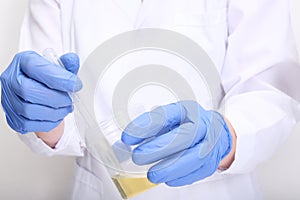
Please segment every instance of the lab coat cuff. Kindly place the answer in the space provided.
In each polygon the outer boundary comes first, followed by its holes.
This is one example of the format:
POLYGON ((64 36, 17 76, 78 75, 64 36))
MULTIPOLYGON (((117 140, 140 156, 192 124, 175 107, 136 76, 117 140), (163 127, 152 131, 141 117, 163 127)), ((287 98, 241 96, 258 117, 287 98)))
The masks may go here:
POLYGON ((84 152, 83 154, 84 149, 86 146, 77 129, 77 127, 75 122, 74 113, 70 114, 65 118, 65 123, 64 132, 62 136, 56 145, 54 149, 64 152, 64 155, 70 155, 83 156, 84 152))
POLYGON ((38 138, 36 134, 32 132, 25 134, 18 134, 19 138, 35 153, 46 156, 50 156, 54 155, 56 150, 51 148, 39 138, 38 138))
POLYGON ((270 104, 266 105, 267 102, 254 98, 251 100, 256 101, 256 106, 259 108, 265 108, 265 113, 257 112, 257 107, 256 109, 249 105, 245 106, 246 101, 240 103, 240 98, 232 99, 225 103, 225 107, 223 110, 226 117, 230 122, 235 131, 237 137, 236 144, 235 158, 231 166, 226 170, 222 173, 247 173, 255 169, 256 165, 259 163, 259 159, 257 158, 261 156, 256 154, 260 151, 256 148, 264 148, 259 140, 263 140, 265 136, 267 140, 267 135, 263 133, 271 127, 272 127, 278 122, 285 118, 286 113, 270 104), (263 137, 261 136, 266 135, 263 137))
POLYGON ((48 156, 58 155, 75 156, 83 156, 83 151, 85 147, 85 146, 77 132, 76 126, 74 126, 75 122, 73 114, 69 114, 65 119, 65 128, 64 132, 62 136, 54 148, 49 147, 47 144, 43 142, 43 140, 38 137, 35 133, 19 134, 18 134, 21 140, 34 152, 41 155, 48 156))
POLYGON ((247 164, 252 158, 253 154, 251 153, 255 147, 255 138, 251 133, 255 132, 255 130, 253 130, 253 126, 251 124, 241 112, 232 110, 232 111, 226 113, 226 118, 228 118, 235 131, 237 138, 236 145, 235 158, 233 162, 229 168, 227 169, 221 170, 221 172, 226 174, 229 173, 244 173, 247 171, 251 171, 251 167, 247 164))

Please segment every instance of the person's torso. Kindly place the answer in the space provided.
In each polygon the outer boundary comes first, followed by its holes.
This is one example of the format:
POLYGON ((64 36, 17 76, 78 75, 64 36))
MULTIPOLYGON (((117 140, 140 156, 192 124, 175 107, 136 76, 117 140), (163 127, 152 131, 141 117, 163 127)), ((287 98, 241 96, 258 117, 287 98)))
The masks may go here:
MULTIPOLYGON (((227 33, 227 0, 193 0, 189 1, 177 0, 168 0, 164 1, 154 0, 145 0, 142 4, 140 0, 128 2, 120 0, 100 0, 78 1, 61 1, 62 17, 62 31, 64 47, 67 51, 74 51, 78 53, 83 63, 97 47, 113 37, 129 31, 138 30, 147 28, 162 29, 170 30, 183 35, 187 37, 199 45, 208 55, 214 64, 218 72, 221 73, 222 68, 226 53, 227 33)), ((113 94, 118 84, 123 77, 135 68, 152 64, 166 66, 174 70, 183 81, 182 86, 186 85, 191 88, 195 95, 195 99, 204 107, 212 110, 210 92, 205 81, 198 72, 191 68, 190 63, 182 61, 180 56, 156 50, 146 51, 144 49, 133 53, 129 53, 116 61, 110 66, 105 75, 98 79, 99 85, 95 95, 98 103, 95 106, 97 115, 99 121, 106 120, 101 116, 106 116, 111 111, 113 94), (105 109, 98 105, 105 105, 105 109)), ((163 87, 158 88, 158 84, 141 88, 132 96, 129 103, 136 107, 142 105, 147 111, 154 106, 170 103, 181 99, 168 90, 168 83, 163 82, 163 87)), ((124 45, 120 42, 120 46, 124 45)), ((184 47, 187 51, 188 47, 184 47)))
MULTIPOLYGON (((129 2, 122 0, 93 0, 75 1, 61 1, 62 17, 62 31, 64 47, 66 51, 74 51, 78 53, 81 58, 83 63, 96 48, 104 42, 115 36, 129 31, 138 30, 146 28, 165 29, 185 35, 204 49, 215 65, 218 72, 221 73, 226 52, 227 36, 227 0, 192 0, 188 1, 178 0, 144 0, 142 5, 141 0, 133 0, 129 2)), ((178 70, 187 83, 191 85, 196 94, 196 100, 209 108, 209 99, 207 93, 203 94, 204 89, 201 83, 190 69, 187 63, 181 62, 176 58, 176 55, 168 55, 167 54, 151 50, 153 51, 135 51, 136 55, 127 53, 127 57, 114 62, 110 70, 99 81, 98 89, 95 93, 95 111, 99 121, 105 120, 110 112, 112 104, 113 91, 119 80, 136 67, 149 64, 157 64, 166 65, 171 68, 178 70)), ((163 185, 155 188, 137 197, 137 199, 171 199, 175 198, 180 199, 191 197, 190 199, 237 199, 233 196, 242 194, 238 193, 231 195, 227 192, 236 186, 243 180, 245 181, 244 187, 240 188, 245 191, 250 184, 248 175, 241 178, 233 178, 228 181, 217 180, 210 182, 199 183, 192 186, 177 188, 169 188, 163 185), (211 190, 213 185, 214 190, 211 190)), ((163 91, 157 95, 158 88, 154 86, 148 87, 132 98, 131 104, 147 104, 147 109, 152 106, 150 102, 155 102, 155 104, 164 104, 177 100, 171 95, 163 95, 163 91)), ((103 170, 96 161, 88 161, 93 158, 89 156, 81 159, 80 165, 84 165, 85 170, 91 171, 100 182, 103 188, 99 190, 99 197, 105 198, 107 177, 100 177, 103 170), (90 166, 96 164, 96 169, 90 166), (93 172, 99 170, 99 173, 93 172)), ((250 190, 249 199, 254 199, 250 190)))

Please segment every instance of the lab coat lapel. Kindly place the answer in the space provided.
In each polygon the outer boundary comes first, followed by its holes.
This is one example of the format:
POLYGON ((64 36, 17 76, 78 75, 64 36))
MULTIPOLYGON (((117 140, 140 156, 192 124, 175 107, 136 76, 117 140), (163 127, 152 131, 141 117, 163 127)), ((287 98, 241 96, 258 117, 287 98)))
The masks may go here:
POLYGON ((156 0, 143 0, 143 3, 141 5, 135 21, 134 28, 138 29, 139 28, 143 25, 147 17, 149 17, 150 14, 153 10, 158 1, 156 0))
POLYGON ((154 7, 159 3, 159 0, 143 0, 143 4, 141 0, 132 0, 128 1, 124 0, 112 0, 119 8, 121 12, 123 12, 126 17, 133 23, 133 28, 137 29, 141 27, 144 23, 147 17, 149 17, 150 13, 152 12, 154 7))
POLYGON ((134 27, 136 19, 136 18, 142 5, 141 0, 132 0, 128 1, 124 0, 112 0, 115 5, 119 8, 121 13, 133 24, 134 27))

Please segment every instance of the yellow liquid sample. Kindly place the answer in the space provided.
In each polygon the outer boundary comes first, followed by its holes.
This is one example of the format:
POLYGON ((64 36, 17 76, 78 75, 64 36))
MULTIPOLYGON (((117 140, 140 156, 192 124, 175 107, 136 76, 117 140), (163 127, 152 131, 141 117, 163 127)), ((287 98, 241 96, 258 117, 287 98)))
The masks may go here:
POLYGON ((136 195, 141 193, 152 188, 153 187, 157 185, 153 183, 152 183, 145 177, 129 177, 119 175, 112 177, 112 178, 120 193, 122 197, 122 198, 127 199, 135 196, 136 195))

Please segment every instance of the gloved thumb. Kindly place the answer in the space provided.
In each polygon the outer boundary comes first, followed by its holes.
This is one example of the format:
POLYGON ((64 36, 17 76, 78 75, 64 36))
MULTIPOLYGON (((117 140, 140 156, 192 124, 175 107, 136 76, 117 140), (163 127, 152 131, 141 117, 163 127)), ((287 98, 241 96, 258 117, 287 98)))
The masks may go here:
POLYGON ((65 68, 69 71, 75 74, 77 74, 79 69, 80 61, 79 63, 79 58, 77 54, 70 52, 72 53, 67 53, 61 56, 60 59, 62 63, 63 63, 65 68))

